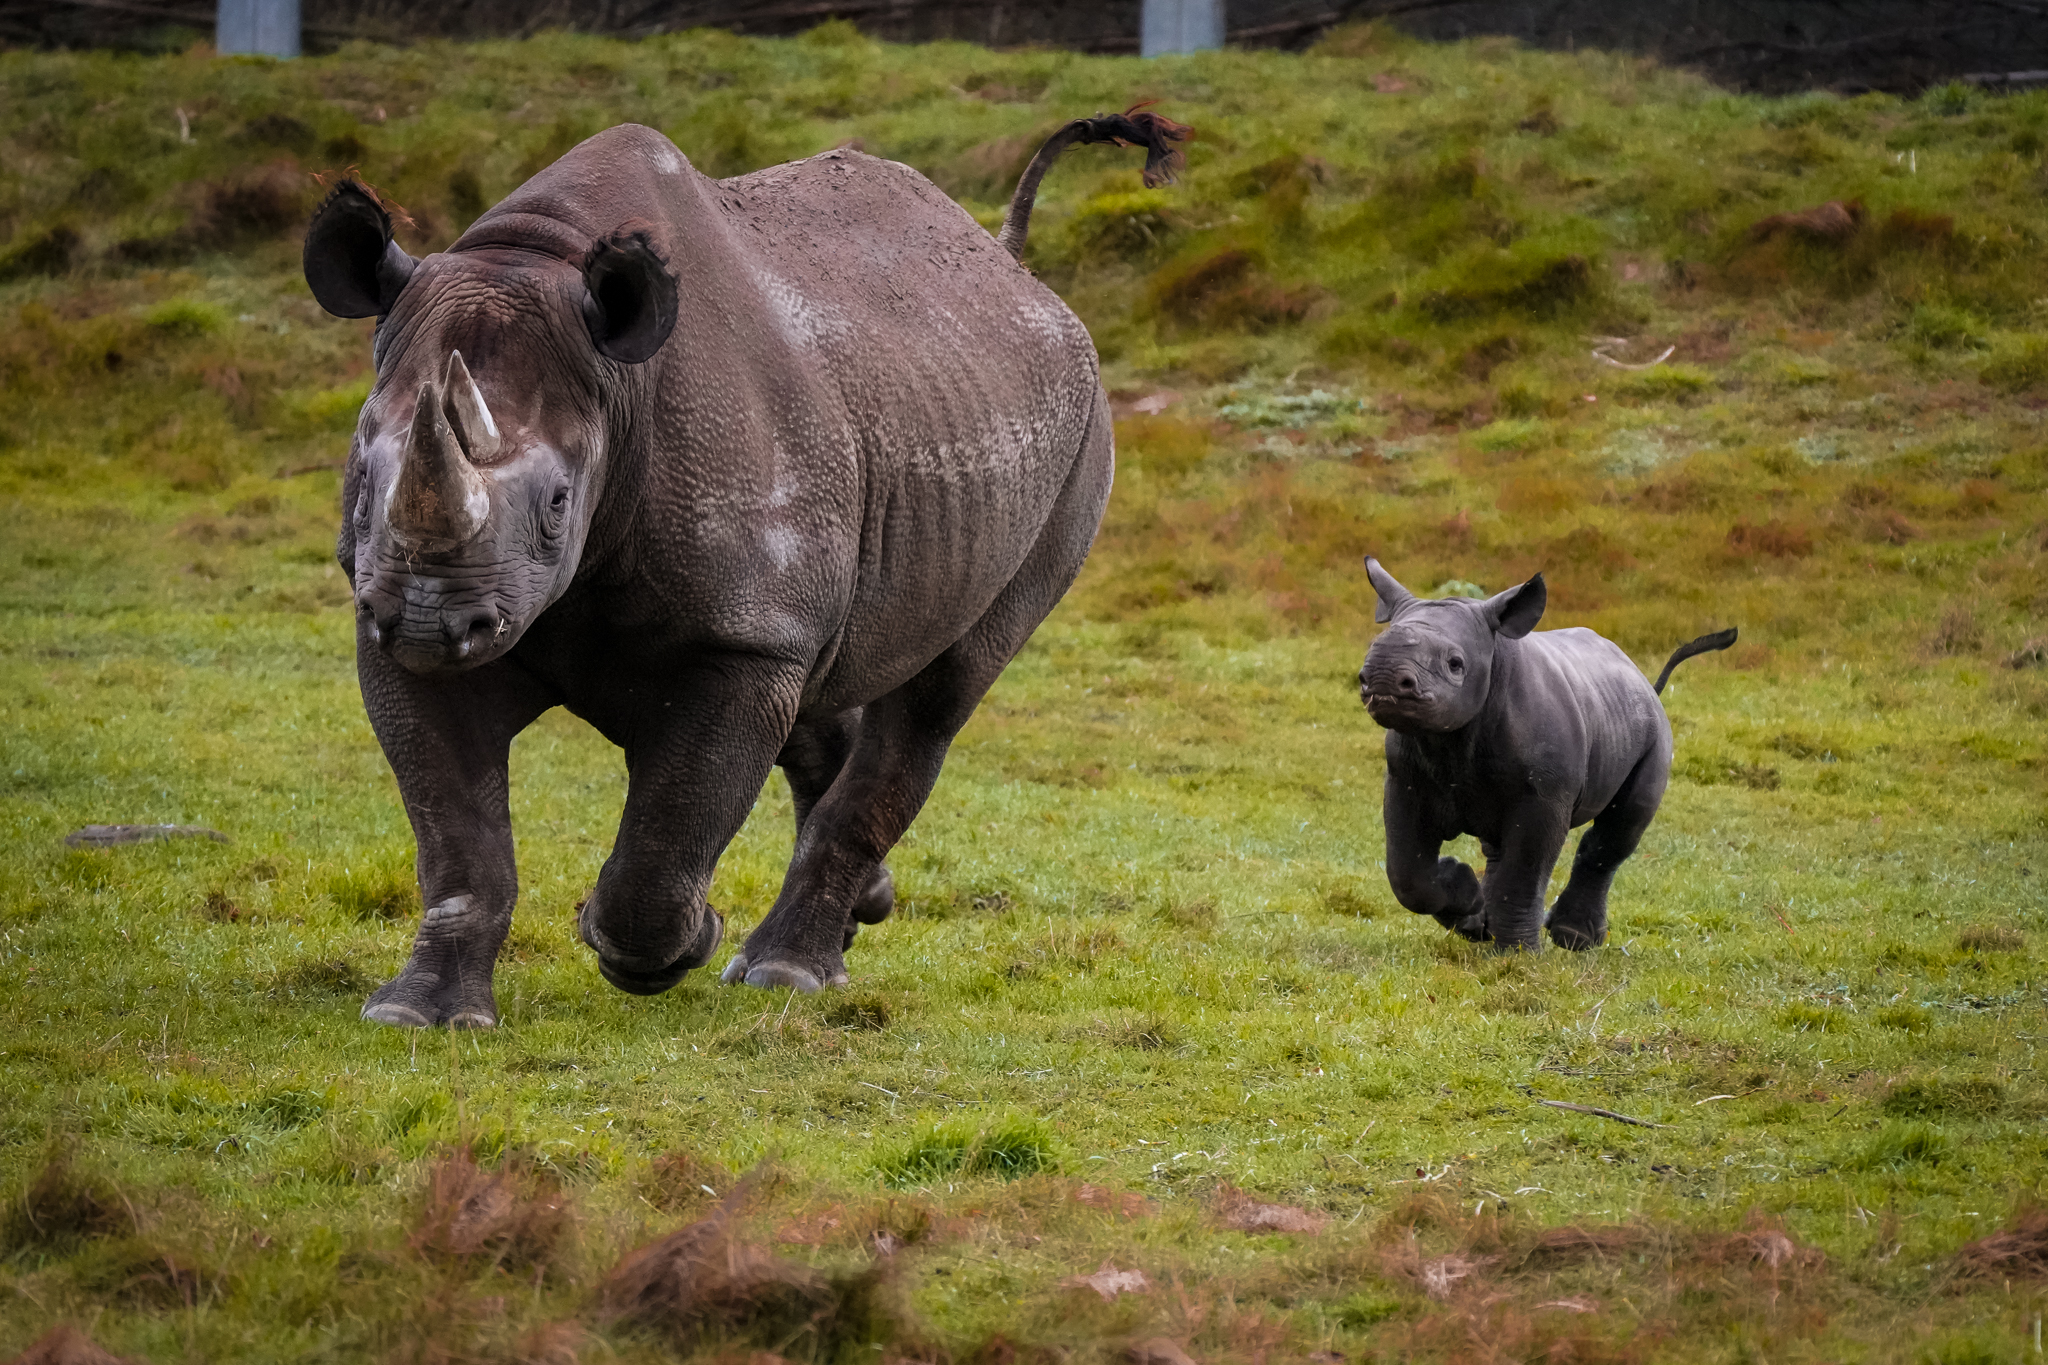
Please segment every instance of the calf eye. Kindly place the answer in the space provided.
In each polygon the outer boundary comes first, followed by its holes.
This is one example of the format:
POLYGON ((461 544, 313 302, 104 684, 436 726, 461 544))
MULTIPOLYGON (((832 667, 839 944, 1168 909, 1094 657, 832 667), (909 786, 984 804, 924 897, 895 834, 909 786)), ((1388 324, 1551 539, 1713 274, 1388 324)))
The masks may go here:
POLYGON ((1462 673, 1465 667, 1464 661, 1460 657, 1453 656, 1448 661, 1447 667, 1453 674, 1462 673))
POLYGON ((570 497, 570 491, 566 486, 557 488, 551 497, 550 512, 560 513, 567 508, 570 497))

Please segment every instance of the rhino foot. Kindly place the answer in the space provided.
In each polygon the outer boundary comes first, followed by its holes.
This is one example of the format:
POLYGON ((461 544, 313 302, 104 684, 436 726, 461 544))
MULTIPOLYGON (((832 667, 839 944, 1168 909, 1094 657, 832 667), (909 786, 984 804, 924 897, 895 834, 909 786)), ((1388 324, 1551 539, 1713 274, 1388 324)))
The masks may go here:
POLYGON ((451 1028, 494 1028, 499 1020, 488 976, 478 981, 472 973, 457 973, 448 978, 413 961, 399 975, 372 994, 361 1012, 362 1019, 391 1026, 421 1028, 445 1024, 451 1028))
POLYGON ((849 978, 843 967, 821 974, 787 957, 771 955, 754 962, 743 952, 734 957, 721 975, 721 983, 728 985, 740 985, 773 990, 792 989, 805 994, 816 993, 824 987, 846 985, 849 978))
POLYGON ((603 978, 618 989, 631 994, 650 996, 662 993, 674 987, 690 971, 705 964, 723 939, 724 916, 707 906, 698 942, 673 962, 664 967, 645 970, 616 961, 607 952, 612 946, 590 921, 590 907, 587 903, 579 924, 584 942, 598 953, 598 969, 603 978))
POLYGON ((1454 912, 1432 916, 1446 928, 1473 942, 1489 942, 1491 937, 1487 927, 1483 912, 1475 911, 1464 913, 1454 912))
POLYGON ((1558 947, 1572 951, 1585 951, 1602 945, 1607 937, 1605 925, 1589 925, 1578 921, 1562 920, 1553 916, 1547 927, 1552 940, 1558 947))

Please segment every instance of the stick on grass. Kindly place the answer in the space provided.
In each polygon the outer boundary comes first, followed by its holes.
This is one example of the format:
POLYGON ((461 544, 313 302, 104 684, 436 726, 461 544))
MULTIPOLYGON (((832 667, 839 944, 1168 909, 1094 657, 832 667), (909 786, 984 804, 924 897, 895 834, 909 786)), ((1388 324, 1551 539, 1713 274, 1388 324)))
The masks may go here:
POLYGON ((1628 1124, 1650 1128, 1667 1128, 1671 1126, 1625 1115, 1610 1110, 1555 1100, 1542 1099, 1537 1102, 1544 1106, 1611 1119, 1628 1124))

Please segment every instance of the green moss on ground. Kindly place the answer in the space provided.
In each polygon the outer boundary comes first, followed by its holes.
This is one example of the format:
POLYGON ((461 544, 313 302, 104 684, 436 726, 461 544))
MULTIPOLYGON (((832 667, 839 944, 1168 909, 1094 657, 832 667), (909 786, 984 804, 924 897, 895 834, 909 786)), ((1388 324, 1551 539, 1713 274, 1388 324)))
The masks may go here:
MULTIPOLYGON (((1342 32, 1311 54, 1225 53, 1156 61, 875 45, 835 24, 793 42, 690 36, 352 50, 290 66, 182 55, 0 54, 0 699, 7 738, 0 774, 0 1354, 74 1318, 112 1349, 153 1359, 659 1359, 752 1343, 800 1358, 1006 1359, 1011 1348, 1104 1359, 1164 1333, 1205 1361, 1297 1357, 1592 1360, 2010 1359, 2046 1306, 2032 1255, 1952 1260, 2041 1193, 2044 845, 2048 499, 2041 194, 2048 96, 1750 100, 1632 60, 1342 32), (617 754, 574 720, 549 716, 514 747, 524 897, 498 980, 506 1028, 487 1036, 407 1035, 357 1023, 361 994, 402 962, 416 905, 405 820, 354 695, 346 588, 330 559, 339 461, 368 377, 368 326, 324 318, 295 276, 311 170, 355 167, 411 212, 406 244, 427 251, 576 139, 626 118, 657 125, 722 174, 848 141, 919 167, 991 224, 1024 158, 1057 120, 1149 96, 1200 131, 1182 187, 1140 192, 1130 156, 1077 151, 1048 182, 1031 262, 1090 322, 1121 414, 1119 488, 1089 570, 983 706, 894 866, 902 908, 853 950, 851 992, 778 1000, 697 980, 650 1001, 605 988, 574 941, 571 913, 607 851, 624 788, 617 754), (1594 625, 1653 667, 1679 639, 1739 623, 1739 650, 1688 664, 1667 693, 1680 755, 1663 814, 1616 887, 1614 944, 1587 956, 1492 960, 1396 908, 1378 865, 1379 744, 1349 681, 1370 630, 1366 548, 1413 585, 1470 593, 1547 571, 1554 625, 1594 625), (626 1300, 614 1263, 723 1201, 723 1281, 626 1300), (67 850, 66 830, 102 821, 209 824, 234 840, 67 850), (1654 1128, 1541 1105, 1546 1098, 1629 1114, 1654 1128)), ((778 777, 722 864, 713 897, 741 930, 770 905, 787 855, 790 803, 778 777)))

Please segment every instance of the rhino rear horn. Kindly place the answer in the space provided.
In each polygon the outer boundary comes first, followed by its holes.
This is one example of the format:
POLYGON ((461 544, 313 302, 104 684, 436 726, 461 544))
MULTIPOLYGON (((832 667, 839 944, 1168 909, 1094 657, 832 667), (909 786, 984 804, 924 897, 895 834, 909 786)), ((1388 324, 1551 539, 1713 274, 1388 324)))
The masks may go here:
POLYGON ((1386 623, 1403 607, 1415 600, 1412 594, 1406 589, 1371 556, 1366 556, 1365 563, 1367 573, 1378 598, 1374 618, 1376 623, 1386 623))
POLYGON ((595 349, 612 360, 630 364, 641 364, 657 353, 673 329, 677 316, 677 281, 665 261, 652 243, 653 225, 632 220, 592 245, 582 267, 586 290, 581 311, 595 349))
POLYGON ((456 440, 470 461, 480 463, 496 454, 501 444, 500 433, 480 391, 470 374, 459 351, 451 351, 443 381, 443 413, 456 440))
POLYGON ((417 262, 393 241, 391 217, 369 189, 352 180, 345 180, 322 202, 309 225, 302 256, 303 273, 316 300, 331 315, 352 318, 387 315, 411 275, 417 262))
POLYGON ((448 549, 473 539, 488 518, 490 502, 486 481, 461 448, 448 421, 446 397, 441 387, 431 380, 421 386, 389 507, 390 526, 402 538, 428 550, 448 549))

